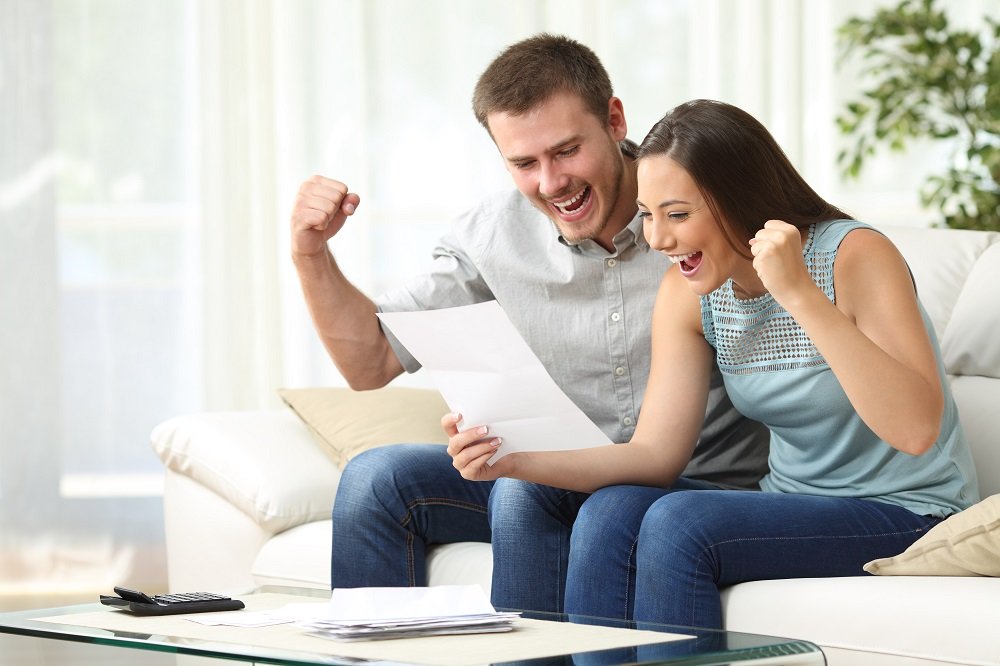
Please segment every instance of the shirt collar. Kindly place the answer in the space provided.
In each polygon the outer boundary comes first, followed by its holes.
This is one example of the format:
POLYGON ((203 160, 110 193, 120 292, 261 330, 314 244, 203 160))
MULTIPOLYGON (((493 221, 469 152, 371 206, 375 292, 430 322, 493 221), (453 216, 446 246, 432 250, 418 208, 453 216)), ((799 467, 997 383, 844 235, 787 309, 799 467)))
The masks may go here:
MULTIPOLYGON (((613 239, 616 250, 610 256, 617 256, 633 245, 640 249, 645 250, 650 248, 643 234, 642 220, 637 211, 626 227, 617 233, 613 239)), ((558 235, 558 241, 575 252, 586 255, 599 255, 603 258, 609 257, 609 252, 592 240, 586 240, 576 244, 569 243, 562 235, 554 223, 550 221, 558 235)))

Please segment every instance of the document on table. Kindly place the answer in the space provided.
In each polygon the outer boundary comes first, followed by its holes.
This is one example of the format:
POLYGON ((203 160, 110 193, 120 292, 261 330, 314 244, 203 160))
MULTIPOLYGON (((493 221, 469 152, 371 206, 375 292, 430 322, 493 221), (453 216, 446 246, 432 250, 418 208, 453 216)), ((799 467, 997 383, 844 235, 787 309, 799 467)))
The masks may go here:
POLYGON ((328 603, 293 603, 268 611, 192 615, 186 619, 199 624, 217 626, 256 627, 292 623, 318 637, 342 641, 356 641, 474 633, 494 633, 511 631, 520 613, 496 612, 479 585, 441 585, 432 587, 354 588, 333 590, 328 603))
POLYGON ((559 388, 495 300, 473 305, 418 312, 378 313, 380 319, 425 369, 451 410, 464 416, 462 427, 489 425, 491 436, 501 436, 502 444, 488 462, 492 463, 513 452, 580 449, 609 444, 610 440, 559 388))
POLYGON ((479 585, 446 585, 429 587, 399 588, 366 588, 334 589, 325 616, 298 623, 302 627, 311 629, 316 636, 342 641, 374 640, 448 634, 491 633, 511 631, 515 620, 521 613, 496 612, 479 585))

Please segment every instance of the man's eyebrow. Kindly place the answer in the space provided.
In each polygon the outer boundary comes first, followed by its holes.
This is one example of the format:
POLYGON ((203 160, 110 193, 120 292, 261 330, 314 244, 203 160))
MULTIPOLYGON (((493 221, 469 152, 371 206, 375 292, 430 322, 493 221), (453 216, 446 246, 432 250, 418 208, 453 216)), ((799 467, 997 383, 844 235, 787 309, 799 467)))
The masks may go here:
MULTIPOLYGON (((582 139, 581 135, 575 135, 565 139, 546 149, 544 152, 549 154, 559 152, 572 144, 580 142, 582 139)), ((505 156, 506 161, 513 163, 533 160, 536 158, 529 156, 505 156)))

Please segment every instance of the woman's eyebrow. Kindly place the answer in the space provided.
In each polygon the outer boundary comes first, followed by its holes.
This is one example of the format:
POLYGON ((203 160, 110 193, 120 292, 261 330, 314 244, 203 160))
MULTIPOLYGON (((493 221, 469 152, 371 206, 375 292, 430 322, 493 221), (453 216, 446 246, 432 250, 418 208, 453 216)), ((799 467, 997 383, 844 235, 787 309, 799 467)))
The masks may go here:
POLYGON ((682 204, 689 205, 693 205, 689 201, 677 199, 669 199, 662 202, 658 205, 658 208, 664 208, 673 205, 682 204))

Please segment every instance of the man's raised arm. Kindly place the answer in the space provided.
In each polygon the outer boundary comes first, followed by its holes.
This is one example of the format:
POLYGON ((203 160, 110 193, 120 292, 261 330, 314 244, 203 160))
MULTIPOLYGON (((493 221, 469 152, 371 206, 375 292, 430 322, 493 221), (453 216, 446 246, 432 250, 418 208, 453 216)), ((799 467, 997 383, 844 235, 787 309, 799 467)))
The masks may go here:
POLYGON ((379 325, 374 302, 354 286, 342 273, 327 245, 328 241, 340 230, 359 204, 360 198, 341 182, 320 176, 314 176, 302 184, 297 195, 291 216, 291 254, 314 325, 327 351, 351 388, 358 390, 382 387, 401 373, 403 368, 379 325))

